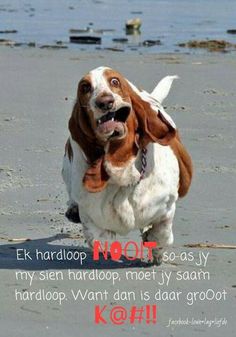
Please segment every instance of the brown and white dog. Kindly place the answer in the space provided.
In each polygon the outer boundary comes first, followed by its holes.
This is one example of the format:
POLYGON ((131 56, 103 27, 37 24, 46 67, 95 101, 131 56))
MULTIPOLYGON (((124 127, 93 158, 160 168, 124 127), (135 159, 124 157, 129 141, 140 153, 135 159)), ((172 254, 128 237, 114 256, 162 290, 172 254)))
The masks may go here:
POLYGON ((164 110, 161 104, 168 93, 173 80, 177 76, 167 76, 156 87, 151 94, 139 90, 119 73, 110 68, 100 67, 93 70, 81 79, 78 86, 77 97, 69 123, 70 137, 66 144, 62 174, 69 196, 67 216, 70 220, 82 223, 84 234, 89 246, 93 247, 93 241, 105 236, 117 233, 125 236, 130 230, 140 229, 144 241, 156 241, 159 248, 153 251, 154 262, 158 264, 161 260, 162 250, 173 242, 172 224, 178 197, 185 196, 190 186, 192 175, 192 165, 190 157, 182 144, 174 122, 164 110))

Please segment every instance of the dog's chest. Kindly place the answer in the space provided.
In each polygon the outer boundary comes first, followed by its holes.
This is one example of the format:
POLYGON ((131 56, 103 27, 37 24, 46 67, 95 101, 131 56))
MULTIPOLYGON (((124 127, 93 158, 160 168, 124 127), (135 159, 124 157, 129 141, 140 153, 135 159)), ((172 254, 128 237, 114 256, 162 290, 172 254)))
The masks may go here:
POLYGON ((121 174, 117 179, 121 181, 115 181, 115 174, 112 178, 106 189, 99 193, 89 193, 81 187, 77 200, 80 206, 81 214, 82 218, 88 219, 96 226, 102 229, 106 229, 111 230, 120 234, 125 234, 135 228, 143 228, 166 214, 176 200, 177 196, 179 174, 178 163, 171 149, 159 145, 148 148, 147 165, 145 175, 145 179, 139 180, 140 175, 138 169, 132 164, 129 168, 129 178, 124 174, 124 181, 121 174), (127 186, 127 180, 133 179, 132 186, 127 186), (119 186, 117 183, 122 184, 126 186, 119 186))

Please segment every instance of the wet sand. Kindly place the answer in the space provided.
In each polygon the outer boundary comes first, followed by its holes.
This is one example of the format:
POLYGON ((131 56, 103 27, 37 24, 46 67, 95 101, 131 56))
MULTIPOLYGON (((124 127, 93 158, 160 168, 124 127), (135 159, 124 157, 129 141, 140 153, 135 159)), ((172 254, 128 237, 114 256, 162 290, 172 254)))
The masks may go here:
MULTIPOLYGON (((187 249, 184 244, 203 242, 235 244, 236 165, 235 152, 236 61, 234 54, 212 54, 199 56, 154 54, 143 56, 112 53, 81 53, 66 50, 56 51, 33 49, 12 49, 2 47, 0 65, 1 88, 0 93, 0 155, 1 159, 0 172, 1 215, 0 226, 0 239, 1 307, 0 311, 1 335, 5 337, 63 336, 176 336, 234 336, 235 326, 235 251, 228 249, 187 249), (145 268, 138 260, 133 264, 126 262, 95 263, 86 248, 83 238, 74 238, 79 233, 79 226, 70 225, 63 215, 66 208, 66 194, 60 173, 65 141, 68 135, 67 125, 76 91, 77 82, 84 73, 99 65, 108 65, 117 69, 137 85, 150 91, 164 75, 178 74, 181 78, 175 82, 169 96, 165 102, 166 109, 174 119, 180 130, 184 143, 192 156, 195 170, 193 183, 189 195, 178 203, 174 226, 175 244, 170 250, 178 254, 183 251, 193 251, 195 255, 202 251, 210 253, 206 269, 211 273, 211 281, 172 281, 167 290, 193 291, 209 289, 225 289, 228 293, 226 301, 217 302, 205 301, 190 306, 183 302, 158 302, 157 324, 133 324, 97 326, 93 324, 93 308, 96 303, 87 301, 82 303, 71 299, 61 305, 51 302, 15 302, 14 289, 25 290, 30 289, 28 282, 15 279, 15 270, 37 271, 46 270, 90 270, 96 268, 100 270, 118 270, 122 278, 126 270, 150 270, 154 267, 145 268), (16 248, 58 251, 65 248, 74 249, 80 247, 88 253, 85 266, 75 262, 50 262, 31 261, 21 262, 16 260, 16 248), (190 326, 180 325, 167 329, 169 319, 188 318, 200 319, 227 318, 228 324, 224 327, 190 326), (26 242, 8 241, 14 238, 31 238, 26 242)), ((73 288, 96 290, 113 290, 112 282, 90 283, 86 282, 46 281, 35 280, 31 289, 63 290, 68 291, 73 288)), ((155 269, 161 278, 161 271, 192 271, 201 269, 190 262, 181 262, 177 259, 175 264, 166 263, 155 269)), ((123 281, 116 286, 122 290, 158 290, 156 282, 146 281, 139 282, 123 281)), ((125 240, 133 239, 140 241, 138 233, 131 233, 125 240)), ((124 302, 123 306, 130 307, 133 303, 124 302)), ((137 299, 136 306, 144 305, 137 299)), ((115 305, 109 300, 110 307, 115 305)))

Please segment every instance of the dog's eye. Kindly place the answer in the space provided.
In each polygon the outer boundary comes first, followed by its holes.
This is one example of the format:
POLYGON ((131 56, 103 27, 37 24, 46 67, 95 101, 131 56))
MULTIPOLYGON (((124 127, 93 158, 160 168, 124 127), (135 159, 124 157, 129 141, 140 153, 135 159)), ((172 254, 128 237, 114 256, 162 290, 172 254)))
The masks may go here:
POLYGON ((86 82, 85 82, 81 84, 80 89, 83 94, 86 94, 92 91, 92 88, 90 83, 86 82))
POLYGON ((120 83, 118 79, 116 78, 112 78, 110 82, 113 87, 119 87, 120 83))

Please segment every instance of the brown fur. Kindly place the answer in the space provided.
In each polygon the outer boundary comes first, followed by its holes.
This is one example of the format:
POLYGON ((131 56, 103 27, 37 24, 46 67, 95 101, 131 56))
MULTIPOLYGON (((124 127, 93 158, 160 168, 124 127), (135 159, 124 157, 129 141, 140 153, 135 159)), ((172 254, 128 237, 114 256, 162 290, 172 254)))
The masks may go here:
POLYGON ((175 136, 175 129, 173 129, 171 125, 160 116, 157 116, 156 112, 152 110, 149 103, 142 100, 133 90, 121 74, 112 70, 106 70, 105 75, 108 79, 115 77, 119 79, 121 86, 114 91, 126 100, 132 104, 132 110, 126 122, 128 133, 125 138, 120 141, 111 141, 109 147, 108 153, 105 160, 109 160, 114 166, 123 166, 127 164, 127 161, 137 154, 139 147, 143 148, 150 142, 158 142, 163 145, 167 145, 170 139, 175 136))
POLYGON ((136 133, 137 126, 137 122, 134 116, 134 112, 132 110, 126 122, 126 124, 128 131, 125 138, 118 140, 113 140, 111 139, 107 153, 105 156, 105 160, 110 162, 113 166, 119 166, 117 167, 125 166, 130 159, 137 155, 138 150, 139 146, 137 141, 136 140, 138 136, 136 133))
POLYGON ((74 106, 71 117, 69 121, 69 128, 73 140, 77 142, 82 149, 86 156, 90 165, 84 176, 83 182, 86 189, 91 192, 98 192, 102 190, 106 187, 109 177, 104 168, 103 164, 104 160, 108 161, 115 166, 124 166, 132 158, 137 155, 138 149, 146 147, 149 142, 157 142, 163 145, 170 145, 178 160, 180 172, 179 195, 181 197, 185 196, 188 191, 191 182, 192 174, 192 164, 191 159, 181 142, 178 133, 168 122, 161 113, 157 114, 151 107, 149 103, 142 100, 140 96, 133 90, 123 76, 117 72, 112 70, 106 70, 105 75, 109 83, 109 79, 115 77, 119 79, 121 85, 117 88, 110 88, 115 92, 121 96, 124 100, 132 104, 132 109, 126 122, 128 132, 123 139, 110 139, 107 153, 104 152, 104 145, 96 138, 94 130, 95 121, 92 118, 92 113, 87 109, 89 98, 89 94, 81 95, 80 88, 80 83, 85 80, 89 81, 90 79, 88 75, 80 81, 78 88, 77 100, 74 106))
POLYGON ((179 197, 184 197, 187 193, 190 187, 193 173, 193 167, 191 158, 185 148, 181 142, 178 131, 176 135, 176 136, 170 143, 170 145, 177 158, 179 165, 180 174, 179 181, 179 189, 178 191, 179 197))
POLYGON ((162 145, 168 145, 170 140, 175 137, 176 131, 164 118, 160 113, 157 115, 156 111, 154 111, 149 103, 141 99, 141 97, 134 92, 130 86, 128 88, 131 99, 133 109, 135 113, 138 123, 138 131, 140 136, 139 143, 141 147, 145 147, 150 142, 157 142, 162 145))
POLYGON ((184 197, 187 193, 189 189, 191 183, 193 171, 193 167, 192 163, 191 158, 181 142, 179 132, 174 129, 165 119, 159 111, 158 117, 155 111, 153 111, 149 103, 144 101, 130 88, 131 94, 132 105, 134 109, 138 119, 141 130, 141 135, 140 144, 143 148, 150 142, 157 142, 162 145, 170 145, 177 158, 179 165, 180 174, 179 181, 179 188, 178 192, 180 197, 184 197))
POLYGON ((85 188, 91 192, 98 192, 105 188, 106 185, 109 178, 104 169, 102 164, 103 160, 104 152, 103 147, 99 144, 91 127, 86 111, 80 107, 80 103, 78 99, 74 106, 71 117, 69 121, 69 129, 73 140, 78 143, 81 148, 85 154, 88 161, 91 166, 86 172, 83 181, 85 188))

